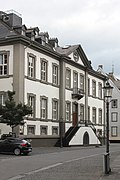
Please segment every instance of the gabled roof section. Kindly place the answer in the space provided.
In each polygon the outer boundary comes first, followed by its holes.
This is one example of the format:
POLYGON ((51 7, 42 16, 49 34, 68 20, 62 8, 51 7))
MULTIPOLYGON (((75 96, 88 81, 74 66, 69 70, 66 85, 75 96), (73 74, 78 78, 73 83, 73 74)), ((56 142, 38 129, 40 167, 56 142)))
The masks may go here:
MULTIPOLYGON (((73 56, 76 51, 79 57, 77 58, 81 60, 81 66, 82 65, 83 65, 91 69, 92 69, 91 62, 92 61, 89 61, 86 55, 81 46, 82 45, 69 45, 71 46, 59 47, 55 48, 56 52, 60 53, 59 54, 67 56, 71 58, 71 60, 75 61, 74 60, 73 56)), ((79 64, 80 62, 79 60, 78 62, 75 62, 79 64)))

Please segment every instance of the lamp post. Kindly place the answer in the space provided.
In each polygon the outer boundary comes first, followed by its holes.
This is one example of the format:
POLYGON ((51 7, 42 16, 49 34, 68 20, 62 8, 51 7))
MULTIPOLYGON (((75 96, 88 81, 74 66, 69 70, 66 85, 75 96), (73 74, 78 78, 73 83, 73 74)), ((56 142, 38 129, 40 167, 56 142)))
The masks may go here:
POLYGON ((113 88, 109 83, 108 81, 107 81, 105 86, 103 87, 104 91, 104 97, 106 100, 106 154, 104 156, 105 170, 105 174, 109 174, 111 171, 110 164, 110 160, 109 145, 109 107, 110 99, 112 96, 112 92, 113 88))

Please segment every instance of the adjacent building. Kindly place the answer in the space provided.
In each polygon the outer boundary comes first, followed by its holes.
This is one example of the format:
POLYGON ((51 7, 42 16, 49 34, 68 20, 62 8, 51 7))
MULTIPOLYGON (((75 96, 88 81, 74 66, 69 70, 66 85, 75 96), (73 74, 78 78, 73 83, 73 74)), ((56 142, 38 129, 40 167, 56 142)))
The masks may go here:
MULTIPOLYGON (((14 12, 6 13, 1 11, 0 14, 0 103, 4 104, 6 98, 6 94, 8 90, 16 92, 15 97, 14 96, 16 103, 20 102, 28 104, 32 107, 33 115, 25 117, 25 125, 17 127, 16 131, 18 135, 33 135, 51 135, 55 136, 60 134, 60 130, 59 126, 62 121, 62 135, 72 126, 82 126, 80 127, 89 126, 95 129, 98 134, 102 136, 104 133, 105 121, 104 114, 104 106, 103 87, 106 80, 106 76, 94 70, 84 51, 80 45, 71 45, 63 47, 60 47, 57 38, 50 38, 48 32, 41 32, 38 27, 28 28, 22 24, 22 18, 14 12)), ((4 129, 10 131, 9 127, 3 128, 0 123, 0 129, 2 134, 4 133, 4 129)))

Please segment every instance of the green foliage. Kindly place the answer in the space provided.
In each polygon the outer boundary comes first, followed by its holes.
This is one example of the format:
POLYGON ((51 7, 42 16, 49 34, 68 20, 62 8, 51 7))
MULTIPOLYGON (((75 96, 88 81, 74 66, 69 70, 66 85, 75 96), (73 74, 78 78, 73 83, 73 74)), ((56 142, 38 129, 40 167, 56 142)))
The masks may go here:
POLYGON ((15 102, 13 97, 15 94, 15 92, 8 91, 8 98, 5 102, 5 105, 4 106, 0 105, 0 123, 4 123, 11 126, 13 128, 17 126, 18 125, 22 125, 24 124, 24 120, 23 122, 25 116, 28 115, 32 114, 32 110, 30 106, 26 105, 24 105, 21 103, 16 104, 16 102, 15 102))

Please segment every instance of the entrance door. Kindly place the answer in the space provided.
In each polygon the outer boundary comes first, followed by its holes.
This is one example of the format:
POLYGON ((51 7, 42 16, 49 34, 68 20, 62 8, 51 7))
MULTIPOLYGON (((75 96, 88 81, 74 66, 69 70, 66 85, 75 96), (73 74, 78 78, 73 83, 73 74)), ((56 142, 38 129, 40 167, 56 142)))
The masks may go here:
POLYGON ((77 125, 78 121, 78 104, 77 103, 73 103, 73 118, 72 122, 74 127, 77 125))
POLYGON ((89 145, 89 136, 88 132, 85 132, 83 138, 83 145, 89 145))

